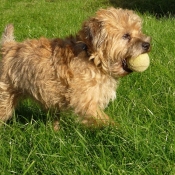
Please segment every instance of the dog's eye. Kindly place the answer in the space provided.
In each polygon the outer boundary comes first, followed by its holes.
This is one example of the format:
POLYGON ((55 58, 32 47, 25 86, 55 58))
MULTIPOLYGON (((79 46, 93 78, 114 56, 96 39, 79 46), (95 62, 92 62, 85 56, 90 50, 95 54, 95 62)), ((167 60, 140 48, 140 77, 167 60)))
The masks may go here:
POLYGON ((130 40, 131 38, 130 34, 128 33, 125 34, 121 37, 126 40, 130 40))

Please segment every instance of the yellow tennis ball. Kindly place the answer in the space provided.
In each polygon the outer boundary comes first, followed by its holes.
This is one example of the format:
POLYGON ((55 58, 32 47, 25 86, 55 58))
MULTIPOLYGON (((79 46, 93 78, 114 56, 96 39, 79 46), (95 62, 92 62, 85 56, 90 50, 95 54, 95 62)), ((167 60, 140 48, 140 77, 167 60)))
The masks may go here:
POLYGON ((135 58, 130 58, 127 63, 128 64, 128 68, 132 70, 132 71, 141 72, 145 71, 149 66, 150 65, 150 61, 149 57, 147 53, 143 53, 145 54, 142 54, 135 58))

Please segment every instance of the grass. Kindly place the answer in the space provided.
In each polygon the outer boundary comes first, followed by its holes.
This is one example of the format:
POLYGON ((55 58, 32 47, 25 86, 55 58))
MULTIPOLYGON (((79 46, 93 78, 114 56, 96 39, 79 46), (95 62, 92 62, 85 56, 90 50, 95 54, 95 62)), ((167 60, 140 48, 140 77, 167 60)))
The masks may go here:
MULTIPOLYGON (((74 123, 74 114, 68 111, 61 114, 61 128, 59 132, 54 132, 52 128, 52 116, 45 113, 33 103, 27 100, 20 104, 11 121, 4 127, 0 129, 0 175, 20 174, 27 175, 43 174, 52 175, 82 174, 89 175, 108 175, 112 174, 123 175, 175 175, 175 72, 175 21, 173 17, 162 17, 158 19, 152 13, 137 11, 144 21, 143 30, 152 37, 151 65, 149 69, 142 73, 134 73, 122 79, 117 92, 117 100, 111 103, 105 112, 120 124, 120 128, 107 127, 100 130, 88 130, 74 123)), ((29 38, 37 38, 44 36, 49 38, 58 37, 64 37, 70 34, 74 34, 80 28, 82 21, 92 15, 99 8, 114 5, 118 5, 106 0, 85 0, 87 1, 73 0, 62 1, 60 0, 43 0, 39 1, 35 0, 30 1, 26 0, 1 0, 0 7, 0 32, 2 32, 6 23, 13 23, 15 27, 15 37, 20 41, 29 38)))
POLYGON ((175 14, 175 3, 174 5, 173 0, 167 0, 169 1, 163 0, 156 0, 158 1, 152 0, 131 0, 133 1, 127 0, 109 0, 111 4, 115 6, 119 6, 125 8, 129 8, 134 10, 138 10, 142 12, 148 12, 153 14, 157 17, 161 17, 166 15, 167 16, 171 14, 175 14))

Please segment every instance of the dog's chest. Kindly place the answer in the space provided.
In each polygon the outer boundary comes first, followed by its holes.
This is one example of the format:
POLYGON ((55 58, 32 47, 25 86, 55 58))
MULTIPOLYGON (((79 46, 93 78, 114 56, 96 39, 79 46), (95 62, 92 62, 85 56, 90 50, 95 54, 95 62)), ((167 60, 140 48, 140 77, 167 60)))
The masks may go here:
POLYGON ((116 97, 116 92, 117 84, 115 80, 111 78, 104 78, 104 80, 103 78, 99 84, 99 97, 98 102, 101 109, 102 109, 106 108, 110 101, 113 101, 116 97))

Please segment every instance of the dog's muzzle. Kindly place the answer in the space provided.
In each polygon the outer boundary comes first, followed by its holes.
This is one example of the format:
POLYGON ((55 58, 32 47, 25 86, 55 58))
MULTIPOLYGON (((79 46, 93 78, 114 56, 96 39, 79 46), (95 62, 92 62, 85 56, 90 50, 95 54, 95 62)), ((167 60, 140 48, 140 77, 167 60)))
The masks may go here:
POLYGON ((142 44, 142 48, 144 52, 148 52, 150 49, 150 43, 148 42, 143 42, 142 44))

